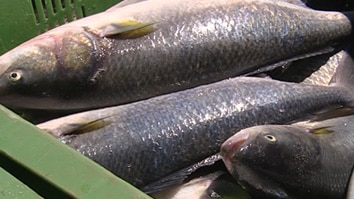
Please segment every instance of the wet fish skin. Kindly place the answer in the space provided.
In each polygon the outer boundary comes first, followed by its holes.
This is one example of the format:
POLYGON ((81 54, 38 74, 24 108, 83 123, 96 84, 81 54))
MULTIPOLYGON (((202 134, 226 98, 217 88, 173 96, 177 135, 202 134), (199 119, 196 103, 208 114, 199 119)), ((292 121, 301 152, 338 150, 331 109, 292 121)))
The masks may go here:
POLYGON ((203 86, 121 106, 90 111, 57 119, 38 125, 38 127, 58 136, 68 133, 75 134, 62 137, 64 142, 81 153, 99 163, 114 173, 136 186, 141 187, 153 182, 166 175, 196 163, 218 152, 221 144, 235 132, 244 128, 256 125, 273 123, 278 124, 286 123, 306 116, 310 113, 335 105, 346 106, 353 102, 353 94, 343 87, 327 87, 304 85, 282 82, 260 78, 239 77, 203 86), (101 119, 101 126, 86 133, 75 133, 76 129, 83 129, 82 126, 101 119))
POLYGON ((351 152, 354 148, 354 137, 353 133, 354 123, 354 115, 312 123, 300 123, 292 125, 263 125, 244 129, 237 133, 226 141, 222 146, 221 153, 224 161, 229 170, 239 182, 248 188, 250 192, 255 192, 257 196, 262 198, 266 195, 270 198, 306 198, 310 199, 321 198, 328 199, 345 198, 346 190, 354 164, 354 159, 351 152), (318 133, 318 134, 312 132, 322 128, 330 132, 325 134, 318 133))
POLYGON ((172 1, 150 0, 122 7, 113 7, 105 12, 64 25, 32 39, 0 57, 0 103, 10 107, 37 109, 82 110, 127 103, 220 80, 252 71, 258 68, 300 55, 319 50, 338 43, 350 36, 352 32, 350 20, 343 13, 329 12, 321 12, 292 5, 284 2, 230 0, 215 1, 207 0, 188 1, 182 0, 172 1), (156 31, 134 39, 120 39, 104 36, 105 32, 115 30, 112 24, 123 23, 129 20, 147 23, 152 22, 156 31))

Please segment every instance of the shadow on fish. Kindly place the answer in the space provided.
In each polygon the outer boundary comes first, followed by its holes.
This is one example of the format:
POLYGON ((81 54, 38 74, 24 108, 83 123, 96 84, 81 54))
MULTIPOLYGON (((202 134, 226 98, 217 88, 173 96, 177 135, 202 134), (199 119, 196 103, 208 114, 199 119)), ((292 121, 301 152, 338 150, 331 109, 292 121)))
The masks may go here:
POLYGON ((343 13, 316 11, 284 2, 275 2, 259 0, 223 0, 219 1, 203 0, 178 0, 174 1, 151 0, 147 1, 125 1, 101 13, 69 23, 49 31, 30 40, 0 56, 0 103, 8 107, 47 110, 77 111, 128 103, 225 79, 230 77, 271 69, 287 62, 310 56, 327 52, 352 35, 352 17, 343 13))

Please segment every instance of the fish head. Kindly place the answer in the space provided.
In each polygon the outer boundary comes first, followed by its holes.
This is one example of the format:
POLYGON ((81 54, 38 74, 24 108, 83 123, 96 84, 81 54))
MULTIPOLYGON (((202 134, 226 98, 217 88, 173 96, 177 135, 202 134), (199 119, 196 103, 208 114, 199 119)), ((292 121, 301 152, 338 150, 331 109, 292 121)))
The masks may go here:
POLYGON ((69 98, 70 94, 88 85, 93 74, 97 56, 95 42, 90 34, 83 31, 61 30, 42 34, 28 41, 0 56, 0 103, 5 105, 22 108, 37 108, 32 106, 34 100, 39 104, 46 103, 46 99, 69 98))
POLYGON ((224 163, 231 174, 235 177, 238 182, 255 195, 264 198, 286 198, 290 195, 286 188, 297 183, 302 184, 294 179, 301 179, 310 172, 315 172, 320 167, 319 163, 320 147, 313 135, 300 128, 291 126, 270 125, 264 126, 257 126, 241 130, 224 142, 221 148, 221 153, 224 163))

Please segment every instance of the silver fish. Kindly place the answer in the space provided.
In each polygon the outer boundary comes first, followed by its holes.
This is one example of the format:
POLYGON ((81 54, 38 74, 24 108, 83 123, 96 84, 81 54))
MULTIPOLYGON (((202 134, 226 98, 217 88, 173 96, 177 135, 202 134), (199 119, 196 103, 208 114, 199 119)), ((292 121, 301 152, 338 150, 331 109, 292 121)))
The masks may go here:
POLYGON ((352 32, 351 14, 316 11, 284 2, 278 2, 263 0, 222 0, 218 1, 206 0, 177 0, 173 1, 153 0, 137 2, 124 1, 104 12, 63 25, 36 37, 11 50, 0 57, 0 103, 9 107, 54 110, 84 110, 126 103, 193 87, 252 72, 260 68, 271 68, 288 61, 324 52, 351 36, 352 32))
POLYGON ((253 127, 242 130, 238 132, 224 143, 221 148, 221 154, 228 169, 241 184, 249 190, 251 194, 257 198, 267 198, 298 199, 302 198, 311 199, 334 199, 345 198, 348 184, 354 165, 354 157, 352 153, 354 149, 354 116, 341 117, 313 123, 302 123, 290 125, 266 125, 253 127))

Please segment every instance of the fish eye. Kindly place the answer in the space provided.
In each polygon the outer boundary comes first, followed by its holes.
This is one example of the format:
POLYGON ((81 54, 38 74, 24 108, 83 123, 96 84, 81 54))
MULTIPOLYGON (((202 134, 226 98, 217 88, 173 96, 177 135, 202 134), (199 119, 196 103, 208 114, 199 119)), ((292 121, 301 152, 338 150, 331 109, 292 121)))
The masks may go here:
POLYGON ((17 71, 14 71, 10 73, 8 78, 9 78, 10 81, 15 82, 16 82, 22 78, 22 76, 21 72, 17 71))
POLYGON ((277 141, 276 137, 272 135, 265 135, 264 137, 268 140, 272 142, 273 142, 277 141))

